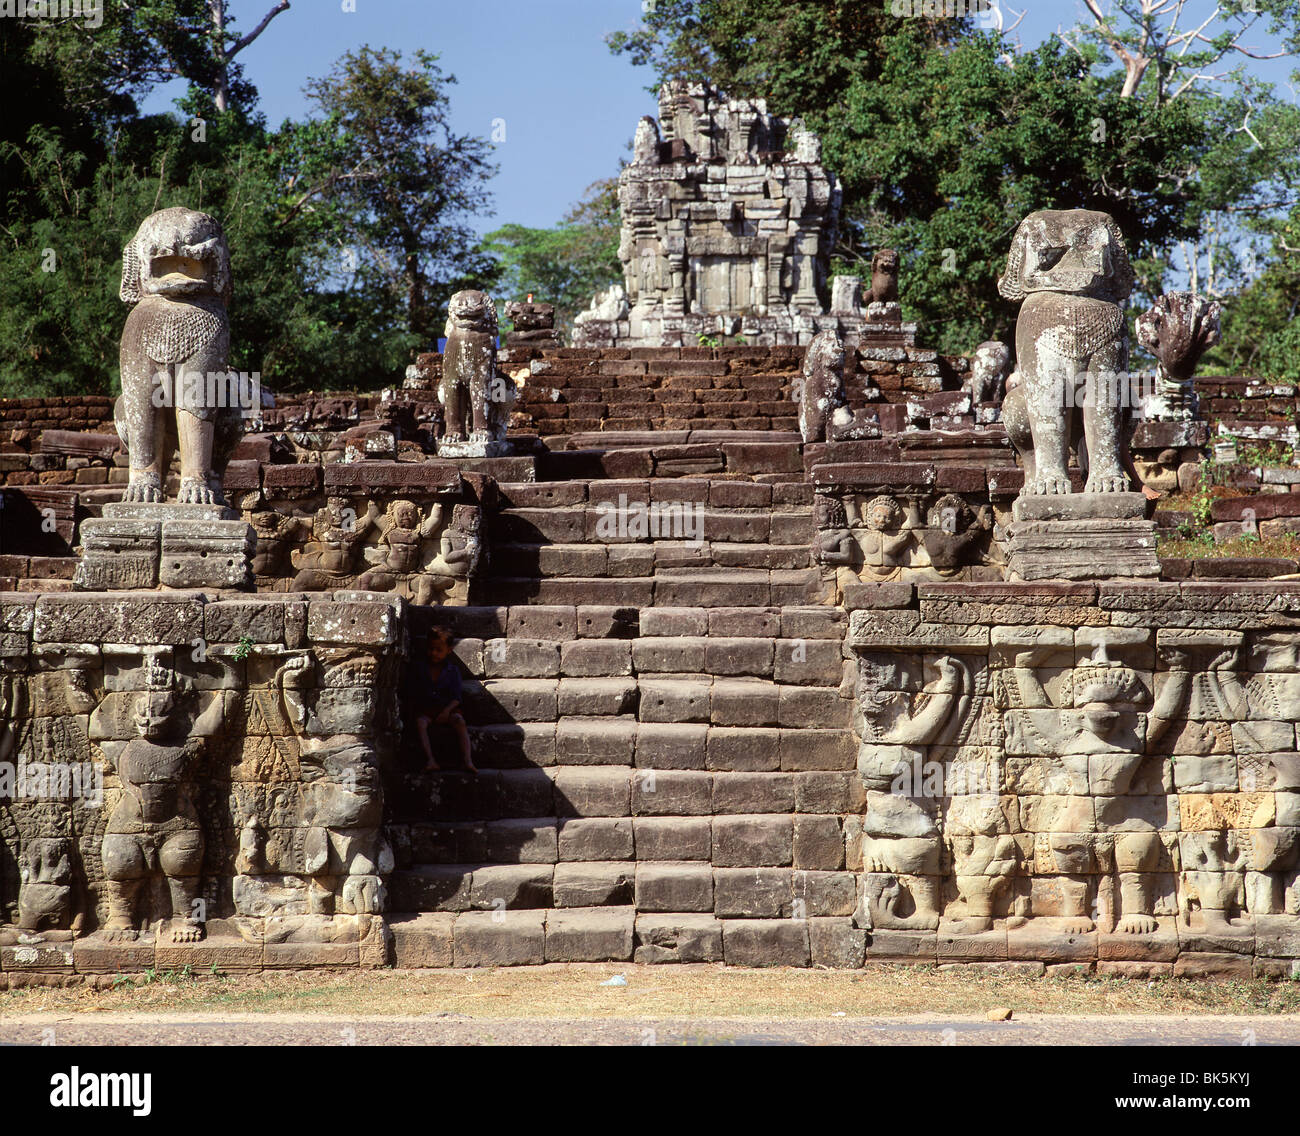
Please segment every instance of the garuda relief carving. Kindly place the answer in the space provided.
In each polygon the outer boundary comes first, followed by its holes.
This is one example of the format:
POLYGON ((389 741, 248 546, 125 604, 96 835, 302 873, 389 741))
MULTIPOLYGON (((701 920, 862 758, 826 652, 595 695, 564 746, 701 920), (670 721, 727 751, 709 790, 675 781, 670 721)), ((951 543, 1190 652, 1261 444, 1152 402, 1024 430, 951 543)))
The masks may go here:
POLYGON ((861 885, 857 925, 876 928, 978 933, 1003 920, 1013 930, 1031 919, 1065 936, 1101 932, 1138 937, 1168 933, 1177 919, 1179 934, 1250 935, 1255 917, 1300 914, 1300 759, 1295 723, 1300 714, 1300 653, 1289 636, 1233 631, 1023 625, 992 627, 987 649, 962 643, 963 628, 901 621, 899 632, 874 630, 859 640, 859 771, 868 800, 861 822, 861 885))

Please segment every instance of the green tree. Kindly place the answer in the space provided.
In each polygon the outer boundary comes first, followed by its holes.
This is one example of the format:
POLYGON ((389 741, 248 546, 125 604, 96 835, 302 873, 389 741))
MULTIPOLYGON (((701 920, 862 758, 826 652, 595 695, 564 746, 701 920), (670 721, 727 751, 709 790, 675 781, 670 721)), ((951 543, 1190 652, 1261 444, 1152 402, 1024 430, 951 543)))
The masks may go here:
POLYGON ((557 327, 568 329, 576 315, 587 307, 594 293, 622 281, 622 267, 618 257, 620 226, 616 177, 596 182, 555 228, 541 230, 510 223, 485 236, 483 248, 500 261, 502 297, 509 299, 521 299, 531 292, 537 300, 556 304, 557 327))
POLYGON ((427 346, 441 331, 440 317, 451 294, 464 285, 490 286, 495 276, 495 261, 481 250, 468 219, 488 210, 491 198, 486 184, 496 169, 488 162, 489 144, 484 140, 451 131, 447 87, 456 80, 439 69, 436 55, 418 50, 413 67, 404 67, 400 52, 366 46, 342 56, 329 76, 309 81, 306 93, 335 129, 329 145, 332 158, 323 177, 303 190, 303 203, 318 200, 338 212, 345 248, 353 254, 357 286, 374 304, 375 327, 401 332, 409 348, 427 346))
POLYGON ((0 366, 0 390, 7 394, 111 392, 117 386, 117 349, 125 310, 118 298, 122 248, 143 218, 154 210, 180 204, 207 211, 221 220, 231 246, 235 291, 231 308, 233 366, 262 372, 267 386, 288 388, 319 382, 321 363, 346 354, 357 370, 389 376, 401 360, 372 351, 366 322, 329 291, 321 253, 338 221, 326 210, 293 210, 293 199, 284 192, 289 170, 301 166, 301 151, 314 146, 310 124, 272 133, 231 111, 207 124, 202 141, 196 140, 189 114, 149 116, 113 136, 105 159, 83 186, 84 155, 66 152, 55 134, 34 134, 32 143, 18 151, 24 170, 28 213, 0 227, 9 255, 0 258, 0 340, 7 348, 0 366))
POLYGON ((1191 99, 1160 106, 1122 96, 1122 79, 1104 74, 1098 48, 1053 42, 1016 56, 1009 40, 968 20, 897 18, 884 6, 852 0, 679 0, 648 12, 640 32, 611 38, 611 48, 654 65, 660 77, 708 81, 737 96, 766 97, 771 111, 803 120, 822 137, 824 159, 843 184, 843 206, 835 270, 865 273, 874 248, 896 246, 903 260, 899 287, 906 312, 924 321, 930 341, 947 351, 969 350, 983 338, 1008 335, 1015 309, 998 296, 995 285, 1018 221, 1034 208, 1094 207, 1115 214, 1137 260, 1150 259, 1178 239, 1193 237, 1191 174, 1215 141, 1201 109, 1191 99))

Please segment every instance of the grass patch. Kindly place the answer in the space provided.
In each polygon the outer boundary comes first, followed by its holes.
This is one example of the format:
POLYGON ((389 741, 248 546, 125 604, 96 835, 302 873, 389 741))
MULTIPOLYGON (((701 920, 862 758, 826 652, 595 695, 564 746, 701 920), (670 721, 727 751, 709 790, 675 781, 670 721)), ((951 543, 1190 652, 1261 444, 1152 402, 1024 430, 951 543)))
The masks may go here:
POLYGON ((1162 557, 1196 559, 1229 558, 1279 558, 1300 559, 1300 534, 1286 534, 1265 539, 1243 536, 1216 545, 1208 532, 1193 536, 1160 536, 1157 540, 1157 554, 1162 557))

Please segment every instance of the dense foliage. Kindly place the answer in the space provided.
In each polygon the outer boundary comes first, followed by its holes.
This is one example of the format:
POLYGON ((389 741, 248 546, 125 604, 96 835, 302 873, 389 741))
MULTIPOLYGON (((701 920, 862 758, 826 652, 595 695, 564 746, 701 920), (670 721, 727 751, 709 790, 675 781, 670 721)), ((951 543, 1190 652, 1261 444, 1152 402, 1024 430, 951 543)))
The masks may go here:
MULTIPOLYGON (((1176 5, 1099 5, 1104 15, 1029 51, 981 20, 899 17, 876 0, 656 0, 636 31, 611 35, 610 47, 654 68, 658 78, 709 82, 736 96, 765 97, 774 113, 802 116, 823 138, 825 162, 844 184, 844 221, 836 254, 839 270, 862 272, 875 247, 897 247, 902 255, 901 296, 907 313, 922 320, 927 341, 950 351, 968 351, 983 338, 1006 336, 1014 311, 997 296, 995 286, 1015 225, 1032 208, 1087 207, 1111 212, 1122 227, 1140 272, 1139 305, 1169 287, 1187 282, 1229 301, 1227 308, 1250 307, 1256 327, 1275 317, 1281 280, 1276 272, 1261 287, 1272 299, 1250 299, 1251 262, 1276 264, 1295 255, 1259 239, 1296 202, 1300 112, 1236 67, 1259 32, 1283 36, 1294 49, 1298 7, 1295 0, 1222 2, 1200 38, 1179 39, 1186 32, 1170 18, 1176 5)), ((1274 366, 1285 350, 1252 354, 1259 366, 1274 366)), ((1194 28, 1206 13, 1184 16, 1194 28)), ((1274 323, 1272 334, 1293 334, 1274 323)))
POLYGON ((214 214, 227 230, 236 287, 231 309, 233 367, 258 371, 270 389, 373 387, 394 381, 415 349, 427 348, 441 331, 446 300, 457 287, 494 283, 498 263, 481 252, 467 221, 489 206, 487 142, 453 133, 447 122, 450 77, 423 51, 405 63, 398 52, 365 48, 344 55, 329 75, 306 84, 316 115, 272 129, 256 111, 256 91, 229 60, 224 70, 213 65, 213 35, 206 0, 149 0, 130 6, 110 5, 92 43, 79 21, 0 20, 0 94, 7 103, 0 143, 0 341, 0 395, 111 392, 117 384, 117 346, 125 311, 118 298, 122 246, 153 209, 182 204, 214 214), (141 115, 135 101, 158 82, 178 75, 189 80, 189 92, 172 114, 141 115))

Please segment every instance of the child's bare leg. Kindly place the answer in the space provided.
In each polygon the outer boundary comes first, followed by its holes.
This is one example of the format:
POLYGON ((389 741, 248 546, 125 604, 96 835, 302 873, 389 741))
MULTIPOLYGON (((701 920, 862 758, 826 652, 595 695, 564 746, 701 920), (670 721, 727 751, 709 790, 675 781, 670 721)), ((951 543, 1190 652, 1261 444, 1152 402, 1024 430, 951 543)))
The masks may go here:
POLYGON ((428 717, 423 716, 417 719, 417 729, 426 758, 426 770, 438 770, 439 766, 434 758, 428 733, 430 721, 428 717))
POLYGON ((471 753, 471 745, 466 724, 462 715, 457 713, 450 716, 450 722, 456 734, 460 746, 462 759, 466 769, 472 772, 478 772, 472 760, 471 753))

